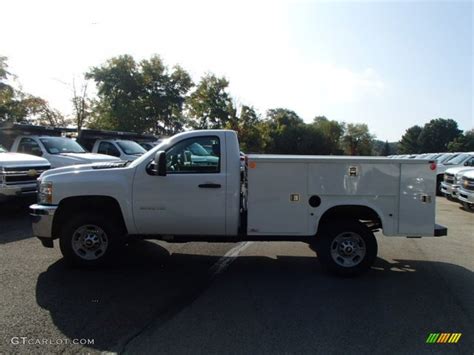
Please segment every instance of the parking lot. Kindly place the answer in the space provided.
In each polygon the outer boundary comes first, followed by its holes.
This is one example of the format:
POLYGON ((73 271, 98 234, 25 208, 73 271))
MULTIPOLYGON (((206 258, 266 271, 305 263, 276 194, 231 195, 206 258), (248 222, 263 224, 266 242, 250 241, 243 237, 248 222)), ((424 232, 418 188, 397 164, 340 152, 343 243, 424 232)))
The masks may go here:
POLYGON ((59 248, 47 249, 31 236, 31 228, 25 206, 2 206, 0 216, 0 353, 40 352, 45 353, 73 352, 166 353, 455 353, 472 354, 474 323, 474 241, 474 214, 461 210, 460 204, 437 198, 437 220, 448 227, 448 237, 415 239, 378 237, 379 256, 372 270, 360 277, 349 279, 335 278, 322 273, 314 252, 304 243, 248 243, 226 244, 200 243, 174 244, 152 241, 141 241, 129 245, 123 253, 119 264, 99 270, 70 269, 62 262, 59 248), (434 333, 463 333, 458 344, 426 344, 427 335, 434 333), (93 344, 71 344, 91 339, 93 344))

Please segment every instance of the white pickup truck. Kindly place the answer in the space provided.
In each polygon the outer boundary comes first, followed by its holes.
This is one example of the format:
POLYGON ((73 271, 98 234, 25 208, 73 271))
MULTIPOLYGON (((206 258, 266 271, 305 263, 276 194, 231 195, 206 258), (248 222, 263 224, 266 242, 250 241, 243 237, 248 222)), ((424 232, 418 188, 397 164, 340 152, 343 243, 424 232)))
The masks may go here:
POLYGON ((4 202, 12 198, 35 195, 37 191, 37 179, 40 175, 42 173, 50 168, 50 164, 46 159, 30 155, 17 153, 9 153, 4 147, 0 145, 0 202, 4 202))
POLYGON ((470 211, 474 211, 474 169, 467 171, 463 173, 462 180, 458 192, 458 198, 466 210, 470 211))
POLYGON ((88 164, 98 162, 119 161, 120 159, 106 155, 89 153, 79 144, 73 139, 62 136, 66 132, 70 133, 75 132, 75 129, 52 127, 47 127, 24 124, 14 124, 0 127, 0 141, 13 152, 28 154, 44 158, 51 164, 51 168, 80 164, 88 164))
POLYGON ((149 135, 142 135, 131 132, 126 132, 110 131, 87 129, 82 129, 78 136, 78 142, 87 149, 94 153, 104 154, 116 157, 124 161, 132 161, 144 154, 147 150, 136 141, 151 142, 156 141, 156 137, 149 135))
POLYGON ((241 241, 303 241, 313 244, 324 268, 338 274, 351 275, 367 270, 376 258, 377 244, 373 231, 382 230, 386 236, 440 236, 448 234, 446 228, 435 224, 435 198, 436 164, 432 161, 362 157, 266 155, 248 155, 245 174, 241 174, 241 157, 236 132, 227 130, 201 130, 177 134, 132 162, 87 165, 55 169, 40 176, 38 203, 30 207, 34 234, 47 247, 53 247, 53 240, 57 238, 63 255, 68 262, 78 265, 97 265, 107 261, 127 238, 141 238, 160 239, 172 242, 195 241, 230 242, 241 241), (196 161, 188 160, 190 147, 196 143, 204 147, 211 147, 208 151, 209 158, 196 161))

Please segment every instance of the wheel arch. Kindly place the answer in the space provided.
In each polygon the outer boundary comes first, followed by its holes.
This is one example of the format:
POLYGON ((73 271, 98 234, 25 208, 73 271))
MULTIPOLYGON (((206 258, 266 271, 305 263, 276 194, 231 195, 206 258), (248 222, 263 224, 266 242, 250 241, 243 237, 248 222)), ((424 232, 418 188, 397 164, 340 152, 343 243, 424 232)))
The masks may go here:
POLYGON ((383 229, 384 222, 380 211, 371 206, 355 204, 345 204, 343 205, 338 205, 332 206, 325 210, 317 222, 316 230, 316 234, 321 231, 324 226, 334 222, 334 221, 344 219, 349 219, 361 221, 365 224, 372 230, 383 229))
POLYGON ((107 216, 109 218, 114 218, 125 233, 128 233, 123 212, 119 202, 114 197, 98 195, 86 195, 84 196, 73 196, 62 199, 59 204, 53 220, 52 232, 53 238, 58 238, 60 229, 62 224, 71 214, 82 213, 86 211, 90 213, 96 213, 107 216))

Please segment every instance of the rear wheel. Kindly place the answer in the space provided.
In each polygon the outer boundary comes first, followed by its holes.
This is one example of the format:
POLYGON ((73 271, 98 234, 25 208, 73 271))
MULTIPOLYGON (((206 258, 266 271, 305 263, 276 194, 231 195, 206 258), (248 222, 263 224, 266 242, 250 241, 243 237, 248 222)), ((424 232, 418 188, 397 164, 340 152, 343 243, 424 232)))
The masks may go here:
POLYGON ((317 248, 318 257, 323 268, 328 272, 342 276, 354 276, 362 273, 368 270, 373 264, 377 255, 378 246, 374 234, 365 225, 358 221, 343 221, 337 220, 330 223, 322 228, 322 232, 316 237, 320 239, 317 248))
POLYGON ((60 249, 65 259, 69 264, 77 266, 98 266, 110 261, 113 256, 124 244, 124 233, 117 225, 111 222, 111 218, 107 218, 90 214, 83 214, 74 217, 67 221, 63 226, 60 233, 60 249))

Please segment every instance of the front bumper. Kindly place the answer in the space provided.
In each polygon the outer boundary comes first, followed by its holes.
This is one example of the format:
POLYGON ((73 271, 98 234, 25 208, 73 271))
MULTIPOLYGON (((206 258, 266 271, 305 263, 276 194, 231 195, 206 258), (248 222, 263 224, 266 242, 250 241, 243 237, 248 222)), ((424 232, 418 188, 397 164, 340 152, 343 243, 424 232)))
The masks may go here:
POLYGON ((37 190, 37 186, 36 182, 31 184, 19 185, 8 185, 0 184, 0 199, 7 199, 13 197, 32 196, 36 194, 37 190))
POLYGON ((461 187, 458 191, 458 198, 461 202, 465 202, 469 204, 474 204, 474 191, 467 190, 461 187))
POLYGON ((446 182, 441 182, 441 191, 444 195, 449 196, 450 196, 454 199, 457 199, 458 197, 458 193, 459 185, 444 183, 446 182))
POLYGON ((54 205, 48 205, 34 204, 30 206, 30 214, 32 223, 33 235, 41 239, 53 239, 52 230, 54 216, 58 206, 54 205))

